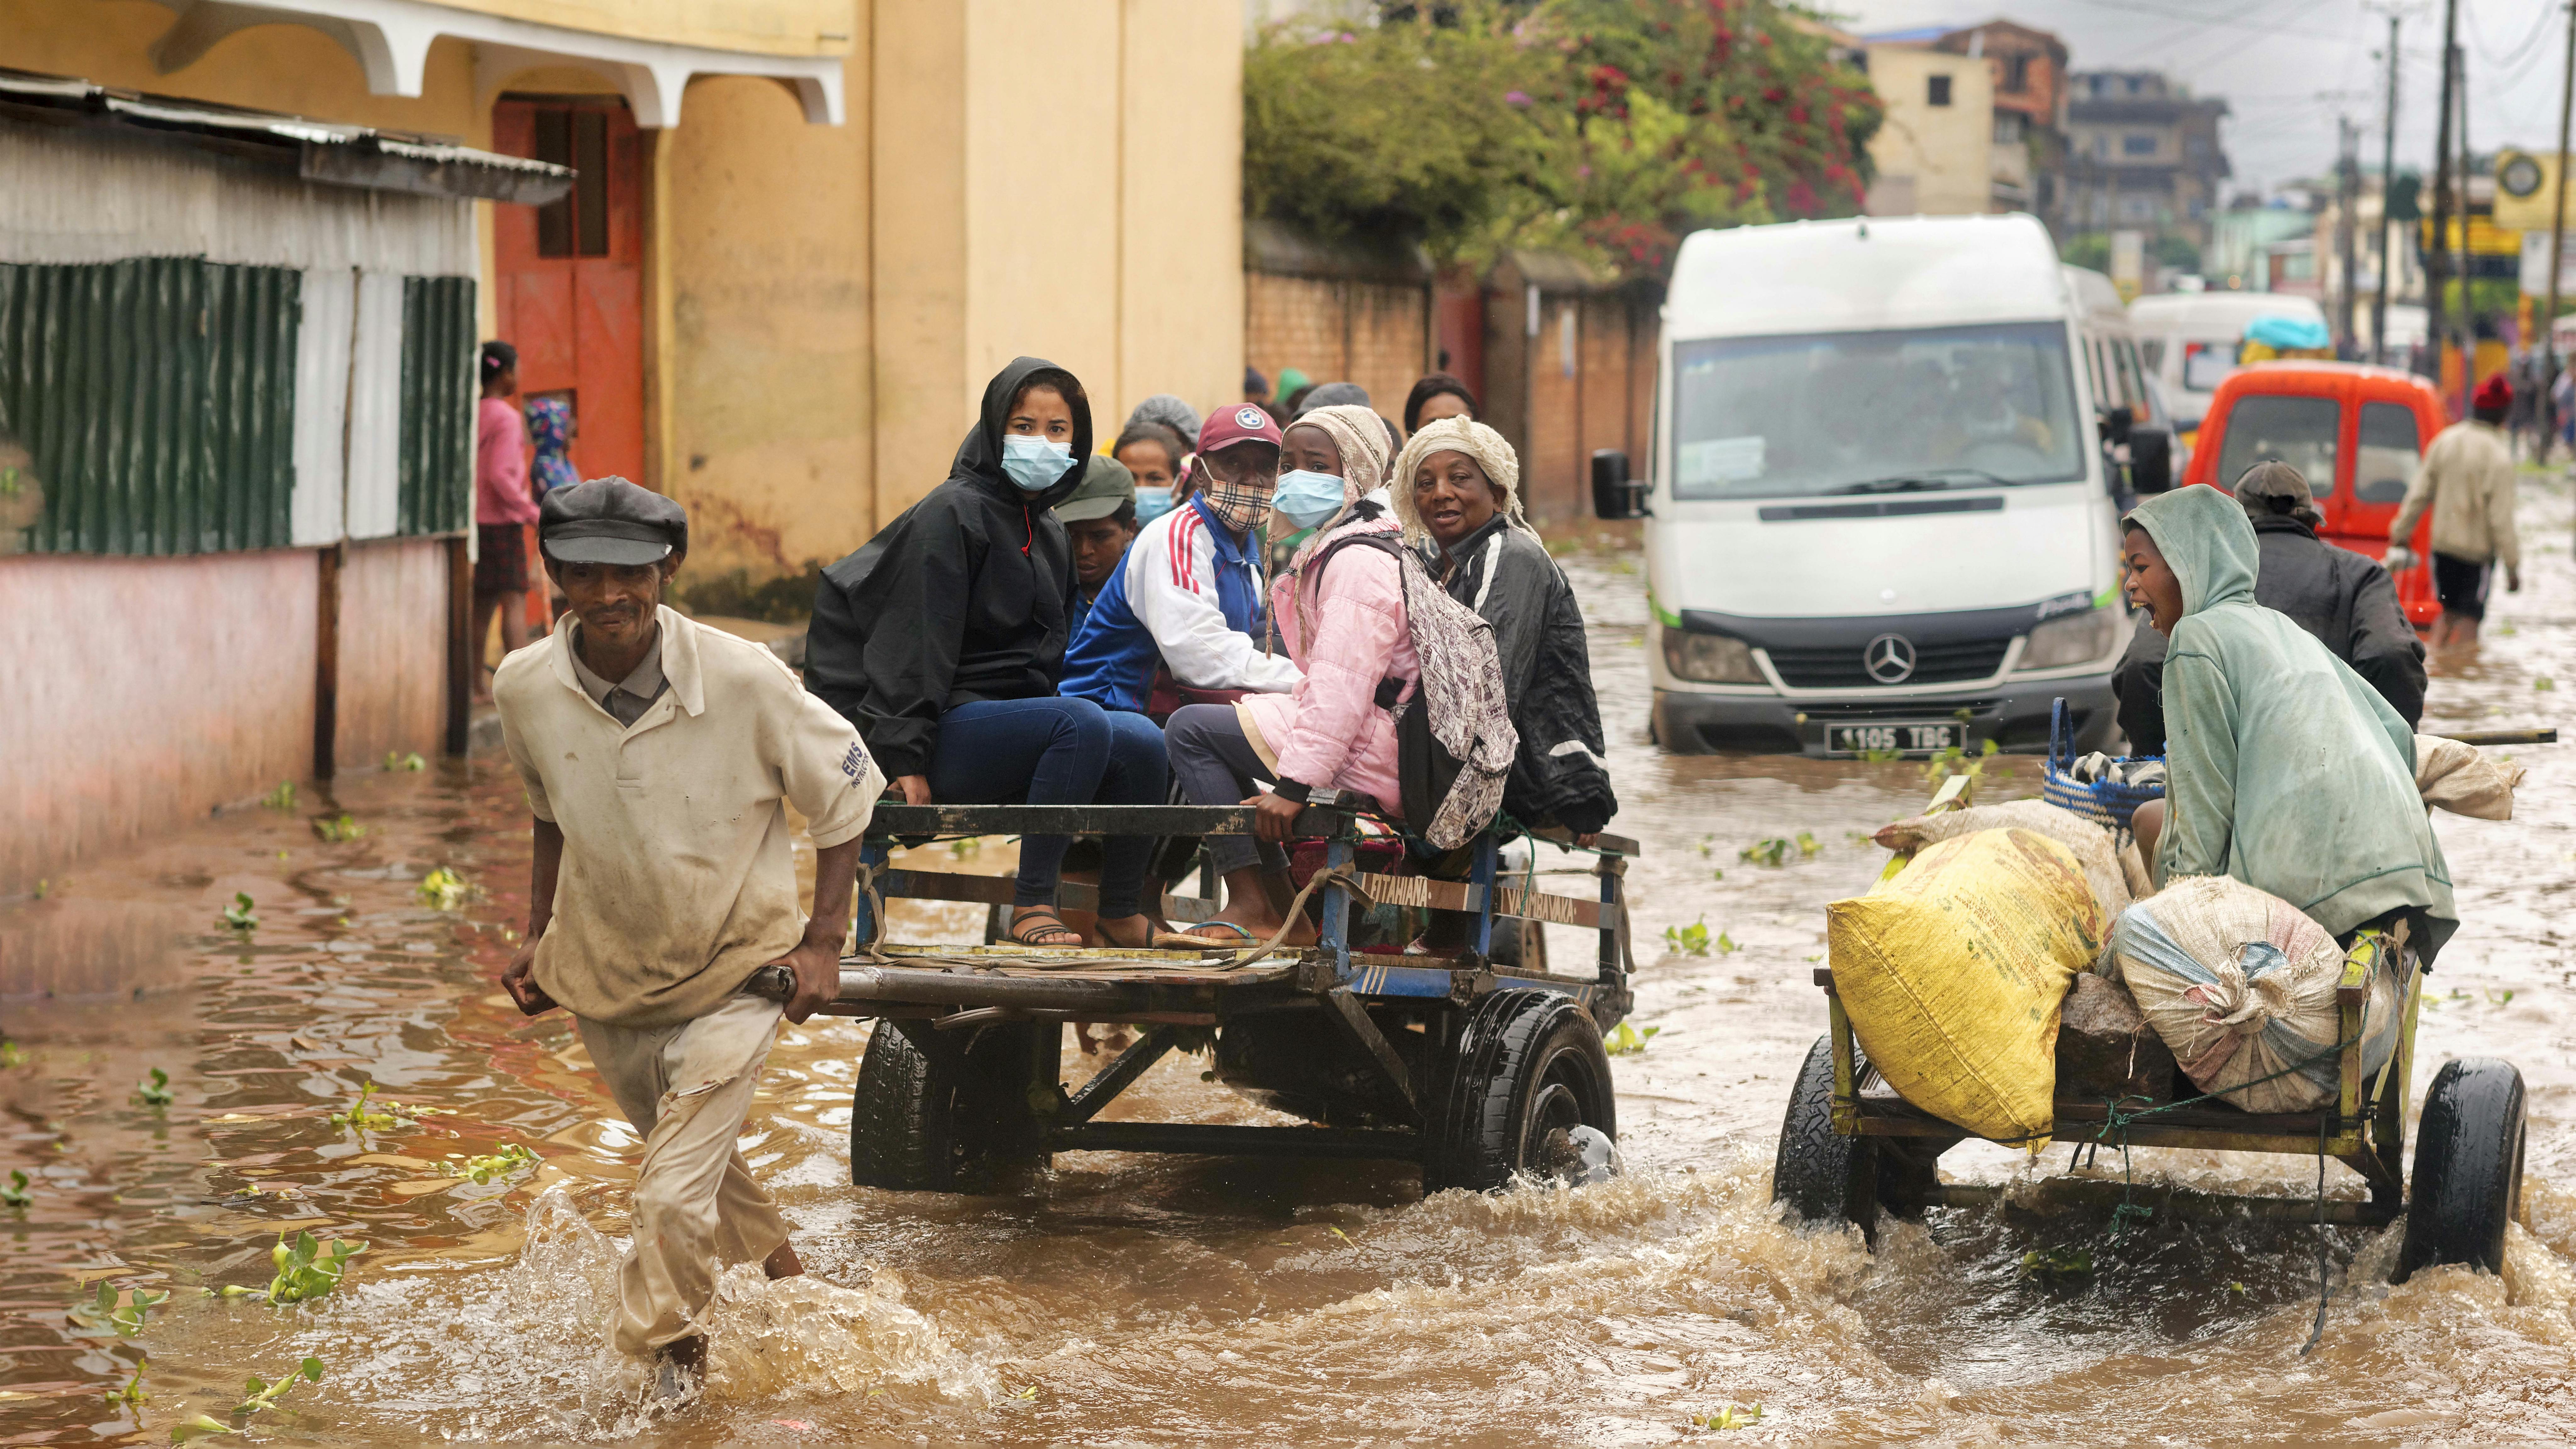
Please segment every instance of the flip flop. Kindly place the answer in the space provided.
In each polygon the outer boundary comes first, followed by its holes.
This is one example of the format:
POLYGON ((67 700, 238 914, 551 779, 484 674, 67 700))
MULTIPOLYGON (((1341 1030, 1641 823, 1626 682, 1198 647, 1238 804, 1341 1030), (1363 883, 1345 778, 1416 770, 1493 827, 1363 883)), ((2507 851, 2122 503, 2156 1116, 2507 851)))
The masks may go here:
MULTIPOLYGON (((1194 931, 1159 931, 1151 938, 1152 949, 1202 950, 1228 948, 1236 945, 1215 936, 1200 934, 1194 931)), ((1229 921, 1209 920, 1198 924, 1231 931, 1241 938, 1240 946, 1254 946, 1260 944, 1260 939, 1245 928, 1229 921)))
POLYGON ((1011 921, 1005 938, 1009 944, 1040 950, 1077 949, 1085 945, 1082 936, 1068 925, 1051 909, 1040 907, 1011 921), (1025 932, 1040 935, 1065 935, 1074 938, 1068 942, 1051 942, 1031 939, 1025 932))

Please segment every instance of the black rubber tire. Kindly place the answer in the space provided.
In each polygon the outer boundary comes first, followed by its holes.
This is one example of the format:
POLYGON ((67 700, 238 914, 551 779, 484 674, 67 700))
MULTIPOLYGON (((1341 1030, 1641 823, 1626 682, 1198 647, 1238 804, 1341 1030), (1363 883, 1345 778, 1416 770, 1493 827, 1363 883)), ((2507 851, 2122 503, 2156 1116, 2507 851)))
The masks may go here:
POLYGON ((2469 1264, 2501 1275, 2507 1226, 2518 1211, 2525 1152, 2525 1088, 2517 1067, 2499 1059, 2467 1058, 2444 1063, 2428 1088, 2421 1113, 2404 1244, 2395 1281, 2403 1283, 2419 1268, 2454 1263, 2469 1264))
POLYGON ((1878 1144, 1875 1139, 1844 1136, 1835 1130, 1830 1113, 1834 1079, 1830 1036, 1817 1038, 1794 1080, 1775 1156, 1773 1201, 1786 1206, 1803 1223, 1838 1226, 1847 1223, 1872 1230, 1877 1208, 1878 1144))
POLYGON ((1013 1172, 1045 1166, 1040 1123, 1029 1101, 1037 1031, 1062 1031, 1060 1024, 1001 1023, 949 1035, 919 1024, 917 1037, 892 1021, 880 1021, 872 1032, 854 1088, 850 1132, 851 1181, 857 1185, 897 1191, 955 1192, 989 1189, 1013 1172))
POLYGON ((1491 937, 1489 958, 1492 965, 1513 970, 1543 973, 1548 969, 1544 927, 1538 922, 1506 917, 1496 918, 1491 937))
POLYGON ((1610 1067, 1597 1025, 1584 1005, 1561 993, 1538 989, 1510 988, 1491 992, 1475 1004, 1460 1031, 1456 1052, 1426 1107, 1428 1126, 1423 1182, 1426 1195, 1451 1188, 1491 1193, 1509 1186, 1516 1173, 1543 1171, 1555 1157, 1547 1139, 1576 1125, 1589 1126, 1616 1142, 1617 1128, 1610 1067))

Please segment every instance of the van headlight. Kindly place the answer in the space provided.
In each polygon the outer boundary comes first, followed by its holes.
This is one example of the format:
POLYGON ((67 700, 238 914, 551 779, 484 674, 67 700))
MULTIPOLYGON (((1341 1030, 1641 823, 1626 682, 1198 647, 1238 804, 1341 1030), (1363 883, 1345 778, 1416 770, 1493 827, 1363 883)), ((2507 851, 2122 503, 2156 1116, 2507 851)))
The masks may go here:
POLYGON ((2114 646, 2122 611, 2114 608, 2096 608, 2087 612, 2042 623, 2030 629, 2018 667, 2019 672, 2066 667, 2091 662, 2108 654, 2114 646))
POLYGON ((1742 641, 1727 636, 1690 632, 1668 627, 1662 631, 1662 650, 1668 670, 1678 678, 1706 683, 1757 684, 1765 682, 1753 658, 1751 648, 1742 641))

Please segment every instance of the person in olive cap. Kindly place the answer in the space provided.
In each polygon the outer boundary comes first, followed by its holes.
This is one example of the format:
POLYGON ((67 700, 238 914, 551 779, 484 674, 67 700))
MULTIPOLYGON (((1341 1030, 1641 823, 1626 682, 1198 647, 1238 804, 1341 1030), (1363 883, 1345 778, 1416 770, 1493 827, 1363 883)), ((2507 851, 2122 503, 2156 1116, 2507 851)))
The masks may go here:
POLYGON ((1066 527, 1072 547, 1076 588, 1071 607, 1070 636, 1078 637, 1093 604, 1139 530, 1134 475, 1113 456, 1094 456, 1077 490, 1053 510, 1066 527))
POLYGON ((675 502, 616 477, 556 488, 542 499, 539 535, 546 570, 570 603, 548 638, 505 658, 494 681, 505 744, 535 816, 529 921, 501 982, 525 1014, 570 1009, 587 1052, 645 1145, 633 1192, 634 1243, 620 1262, 613 1339, 620 1351, 656 1359, 658 1393, 678 1402, 702 1386, 707 1347, 702 1321, 723 1263, 760 1262, 772 1279, 802 1272, 784 1221, 735 1146, 783 1009, 742 989, 763 966, 787 966, 796 983, 783 1015, 800 1023, 836 994, 861 840, 884 782, 853 726, 804 687, 767 648, 694 622, 661 602, 687 548, 686 514, 675 502), (813 918, 802 915, 787 804, 795 805, 819 851, 813 918))

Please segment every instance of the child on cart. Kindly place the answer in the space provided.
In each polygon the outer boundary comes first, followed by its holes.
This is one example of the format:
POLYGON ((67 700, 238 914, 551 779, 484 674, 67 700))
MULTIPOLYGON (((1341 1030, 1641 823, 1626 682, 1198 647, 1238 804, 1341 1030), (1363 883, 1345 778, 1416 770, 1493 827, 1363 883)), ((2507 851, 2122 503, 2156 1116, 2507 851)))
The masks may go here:
POLYGON ((2166 799, 2140 806, 2132 826, 2158 883, 2194 875, 2230 875, 2295 906, 2339 939, 2369 925, 2409 920, 2416 954, 2427 963, 2458 924, 2447 867, 2416 787, 2413 731, 2375 690, 2294 621, 2255 602, 2258 541, 2244 510, 2224 492, 2186 487, 2152 498, 2123 520, 2128 595, 2170 641, 2163 674, 2168 774, 2166 799))

